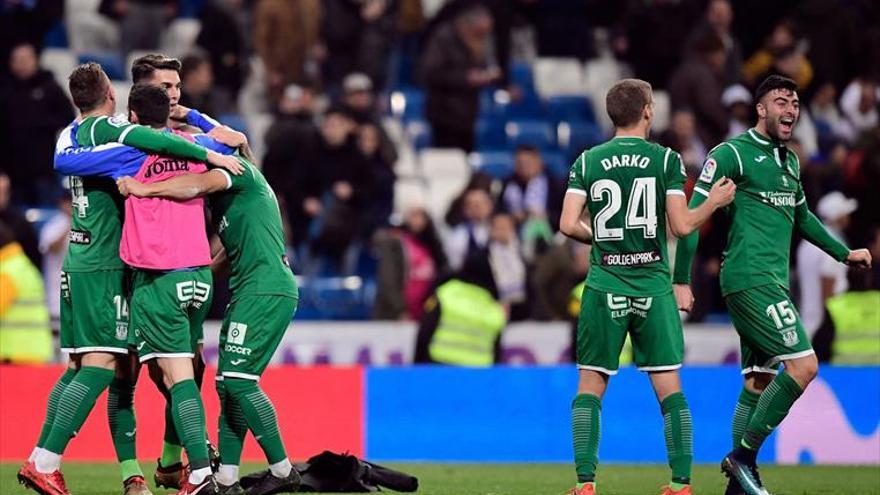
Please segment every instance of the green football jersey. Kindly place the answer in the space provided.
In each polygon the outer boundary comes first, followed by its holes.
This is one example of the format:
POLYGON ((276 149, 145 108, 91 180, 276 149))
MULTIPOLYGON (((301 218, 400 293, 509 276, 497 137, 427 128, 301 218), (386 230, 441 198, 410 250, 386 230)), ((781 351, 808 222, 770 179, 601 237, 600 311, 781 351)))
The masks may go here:
MULTIPOLYGON (((111 179, 95 177, 80 177, 72 176, 70 180, 73 209, 68 251, 63 264, 63 270, 67 272, 79 272, 114 269, 121 269, 125 266, 119 257, 119 246, 124 216, 124 199, 119 195, 115 182, 111 179)), ((114 143, 128 145, 150 152, 167 153, 204 162, 206 155, 205 149, 176 136, 129 123, 123 116, 110 117, 98 116, 84 118, 76 130, 76 139, 79 146, 95 146, 114 143)))
POLYGON ((209 204, 216 230, 225 248, 231 266, 230 287, 234 300, 241 296, 267 294, 298 297, 297 285, 286 256, 281 215, 275 194, 262 174, 255 166, 243 159, 238 160, 245 168, 244 174, 236 176, 226 173, 230 180, 230 187, 224 191, 213 194, 210 198, 209 204))
POLYGON ((669 149, 636 137, 618 137, 582 153, 571 167, 567 192, 586 195, 587 206, 591 214, 594 239, 591 254, 591 265, 586 284, 594 289, 619 295, 638 297, 651 297, 667 294, 672 290, 666 243, 666 198, 668 194, 684 195, 685 172, 679 154, 669 149))
POLYGON ((727 244, 723 257, 720 280, 723 295, 772 283, 788 289, 791 238, 795 225, 797 207, 806 202, 800 178, 800 167, 797 155, 781 144, 775 144, 752 128, 745 132, 719 145, 710 151, 694 191, 707 197, 712 184, 724 176, 732 179, 737 186, 736 198, 726 209, 730 222, 727 244))

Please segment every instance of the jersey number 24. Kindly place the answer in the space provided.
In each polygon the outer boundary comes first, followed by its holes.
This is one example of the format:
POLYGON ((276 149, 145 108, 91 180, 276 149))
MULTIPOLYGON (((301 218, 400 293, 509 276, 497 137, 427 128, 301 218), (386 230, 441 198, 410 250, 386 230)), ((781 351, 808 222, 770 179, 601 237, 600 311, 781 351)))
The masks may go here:
MULTIPOLYGON (((625 216, 625 229, 641 229, 644 238, 655 238, 657 233, 656 190, 654 177, 643 177, 634 179, 627 205, 625 216)), ((602 201, 607 195, 607 204, 594 216, 595 240, 619 241, 624 239, 624 228, 618 227, 608 227, 607 222, 618 213, 622 206, 622 192, 618 183, 609 179, 600 179, 592 184, 590 191, 592 201, 602 201)))

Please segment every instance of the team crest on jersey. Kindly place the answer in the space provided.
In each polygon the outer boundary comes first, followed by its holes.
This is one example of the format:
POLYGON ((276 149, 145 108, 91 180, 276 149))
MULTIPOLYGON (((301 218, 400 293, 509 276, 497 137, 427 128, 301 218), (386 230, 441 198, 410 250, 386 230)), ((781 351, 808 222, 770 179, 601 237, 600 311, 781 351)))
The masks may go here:
POLYGON ((107 122, 111 125, 115 127, 122 127, 130 124, 125 114, 118 114, 109 118, 108 118, 107 122))
POLYGON ((717 167, 717 163, 713 158, 709 158, 705 163, 702 171, 700 176, 700 180, 704 182, 711 183, 713 179, 716 172, 717 167))
POLYGON ((787 347, 792 347, 796 346, 799 342, 799 337, 797 332, 795 328, 790 328, 781 332, 784 345, 787 347))

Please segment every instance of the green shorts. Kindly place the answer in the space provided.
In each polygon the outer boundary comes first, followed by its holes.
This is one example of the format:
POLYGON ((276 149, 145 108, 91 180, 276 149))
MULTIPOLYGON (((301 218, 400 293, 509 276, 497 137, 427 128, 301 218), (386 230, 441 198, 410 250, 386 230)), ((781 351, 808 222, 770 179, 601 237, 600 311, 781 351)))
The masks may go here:
POLYGON ((297 307, 298 299, 292 297, 272 295, 241 296, 228 305, 220 332, 219 341, 218 377, 228 377, 258 380, 271 360, 292 319, 297 307))
POLYGON ((786 289, 776 285, 766 285, 744 290, 727 295, 725 299, 735 328, 740 337, 741 347, 741 365, 743 374, 753 372, 776 373, 780 362, 814 354, 810 341, 806 334, 799 315, 786 289))
POLYGON ((128 339, 129 317, 125 270, 104 270, 100 271, 68 273, 62 271, 60 314, 60 345, 62 352, 77 354, 89 352, 107 352, 117 354, 125 354, 129 352, 127 344, 128 339))
POLYGON ((616 375, 627 334, 632 338, 633 360, 641 371, 666 371, 679 369, 683 360, 684 346, 682 326, 673 293, 654 297, 636 297, 620 296, 587 288, 583 295, 577 333, 577 356, 578 368, 597 371, 609 375, 616 375))
POLYGON ((209 266, 189 271, 173 271, 165 272, 136 270, 133 275, 133 290, 131 302, 131 325, 134 330, 134 339, 131 343, 136 347, 141 363, 154 358, 179 357, 194 357, 203 334, 202 326, 210 307, 213 295, 212 276, 209 266))

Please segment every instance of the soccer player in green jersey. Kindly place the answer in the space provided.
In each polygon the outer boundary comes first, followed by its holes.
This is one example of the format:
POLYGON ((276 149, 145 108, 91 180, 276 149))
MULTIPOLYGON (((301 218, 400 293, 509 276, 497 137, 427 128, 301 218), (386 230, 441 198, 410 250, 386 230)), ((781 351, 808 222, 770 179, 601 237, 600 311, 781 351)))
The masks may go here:
MULTIPOLYGON (((46 419, 34 452, 18 474, 20 481, 42 493, 64 495, 67 491, 60 469, 61 455, 92 409, 98 396, 109 386, 108 414, 111 432, 122 470, 126 493, 148 494, 134 451, 135 420, 132 407, 133 385, 122 377, 128 365, 128 308, 124 285, 124 268, 118 254, 123 206, 112 181, 89 177, 71 177, 74 212, 68 254, 65 259, 62 285, 61 348, 71 354, 70 366, 54 386, 48 400, 46 419)), ((174 136, 161 133, 111 117, 115 110, 115 93, 106 75, 98 64, 85 64, 71 73, 70 88, 75 104, 81 112, 81 118, 61 133, 58 148, 65 149, 75 142, 89 146, 106 145, 110 148, 124 144, 150 151, 167 153, 184 158, 209 161, 217 165, 236 167, 238 162, 174 136)))
MULTIPOLYGON (((871 255, 866 249, 851 250, 828 232, 807 206, 801 179, 797 155, 786 147, 799 116, 799 100, 794 80, 774 75, 764 80, 756 91, 755 102, 758 118, 756 126, 710 150, 691 201, 691 207, 696 207, 706 200, 707 188, 723 177, 734 180, 738 187, 736 198, 727 210, 731 225, 720 276, 721 289, 740 340, 744 383, 733 416, 733 451, 723 459, 722 468, 730 480, 726 494, 764 495, 768 493, 763 486, 756 467, 756 456, 764 441, 786 416, 790 408, 817 374, 818 362, 789 293, 789 258, 791 238, 794 231, 839 261, 859 267, 871 267, 871 255), (780 362, 784 364, 784 372, 778 372, 780 362)), ((674 275, 676 297, 681 309, 690 309, 693 299, 689 286, 691 267, 699 236, 695 233, 678 243, 674 275)))
POLYGON ((692 210, 688 210, 684 191, 685 169, 677 152, 647 141, 654 113, 652 88, 645 80, 625 79, 614 85, 606 95, 606 109, 616 129, 614 138, 581 154, 571 168, 560 223, 563 234, 582 242, 592 242, 591 265, 582 299, 576 342, 579 373, 578 393, 572 404, 574 448, 578 485, 569 492, 575 495, 592 495, 596 492, 595 481, 600 431, 601 402, 610 377, 617 373, 620 353, 628 333, 632 340, 634 360, 639 369, 648 373, 661 408, 669 463, 672 471, 671 482, 663 491, 663 495, 689 495, 692 454, 692 429, 690 411, 681 389, 678 371, 683 360, 684 344, 681 322, 673 294, 666 247, 667 226, 677 236, 687 235, 704 223, 716 209, 732 202, 736 188, 731 181, 720 181, 712 188, 707 202, 692 210), (585 212, 592 216, 592 229, 582 220, 585 212))
POLYGON ((274 408, 258 381, 278 346, 294 314, 298 299, 298 289, 285 254, 283 230, 279 208, 273 191, 259 170, 244 158, 239 159, 246 172, 236 177, 218 169, 202 174, 190 174, 151 184, 143 184, 131 178, 121 178, 118 183, 121 194, 142 197, 165 197, 181 201, 210 193, 210 208, 215 226, 225 250, 217 259, 225 258, 231 267, 230 288, 233 295, 221 328, 217 388, 221 403, 220 444, 221 465, 216 477, 222 495, 237 495, 243 493, 239 480, 239 465, 245 435, 250 430, 262 448, 269 464, 269 469, 249 478, 248 495, 258 495, 296 490, 300 482, 299 475, 288 459, 281 437, 274 408))

